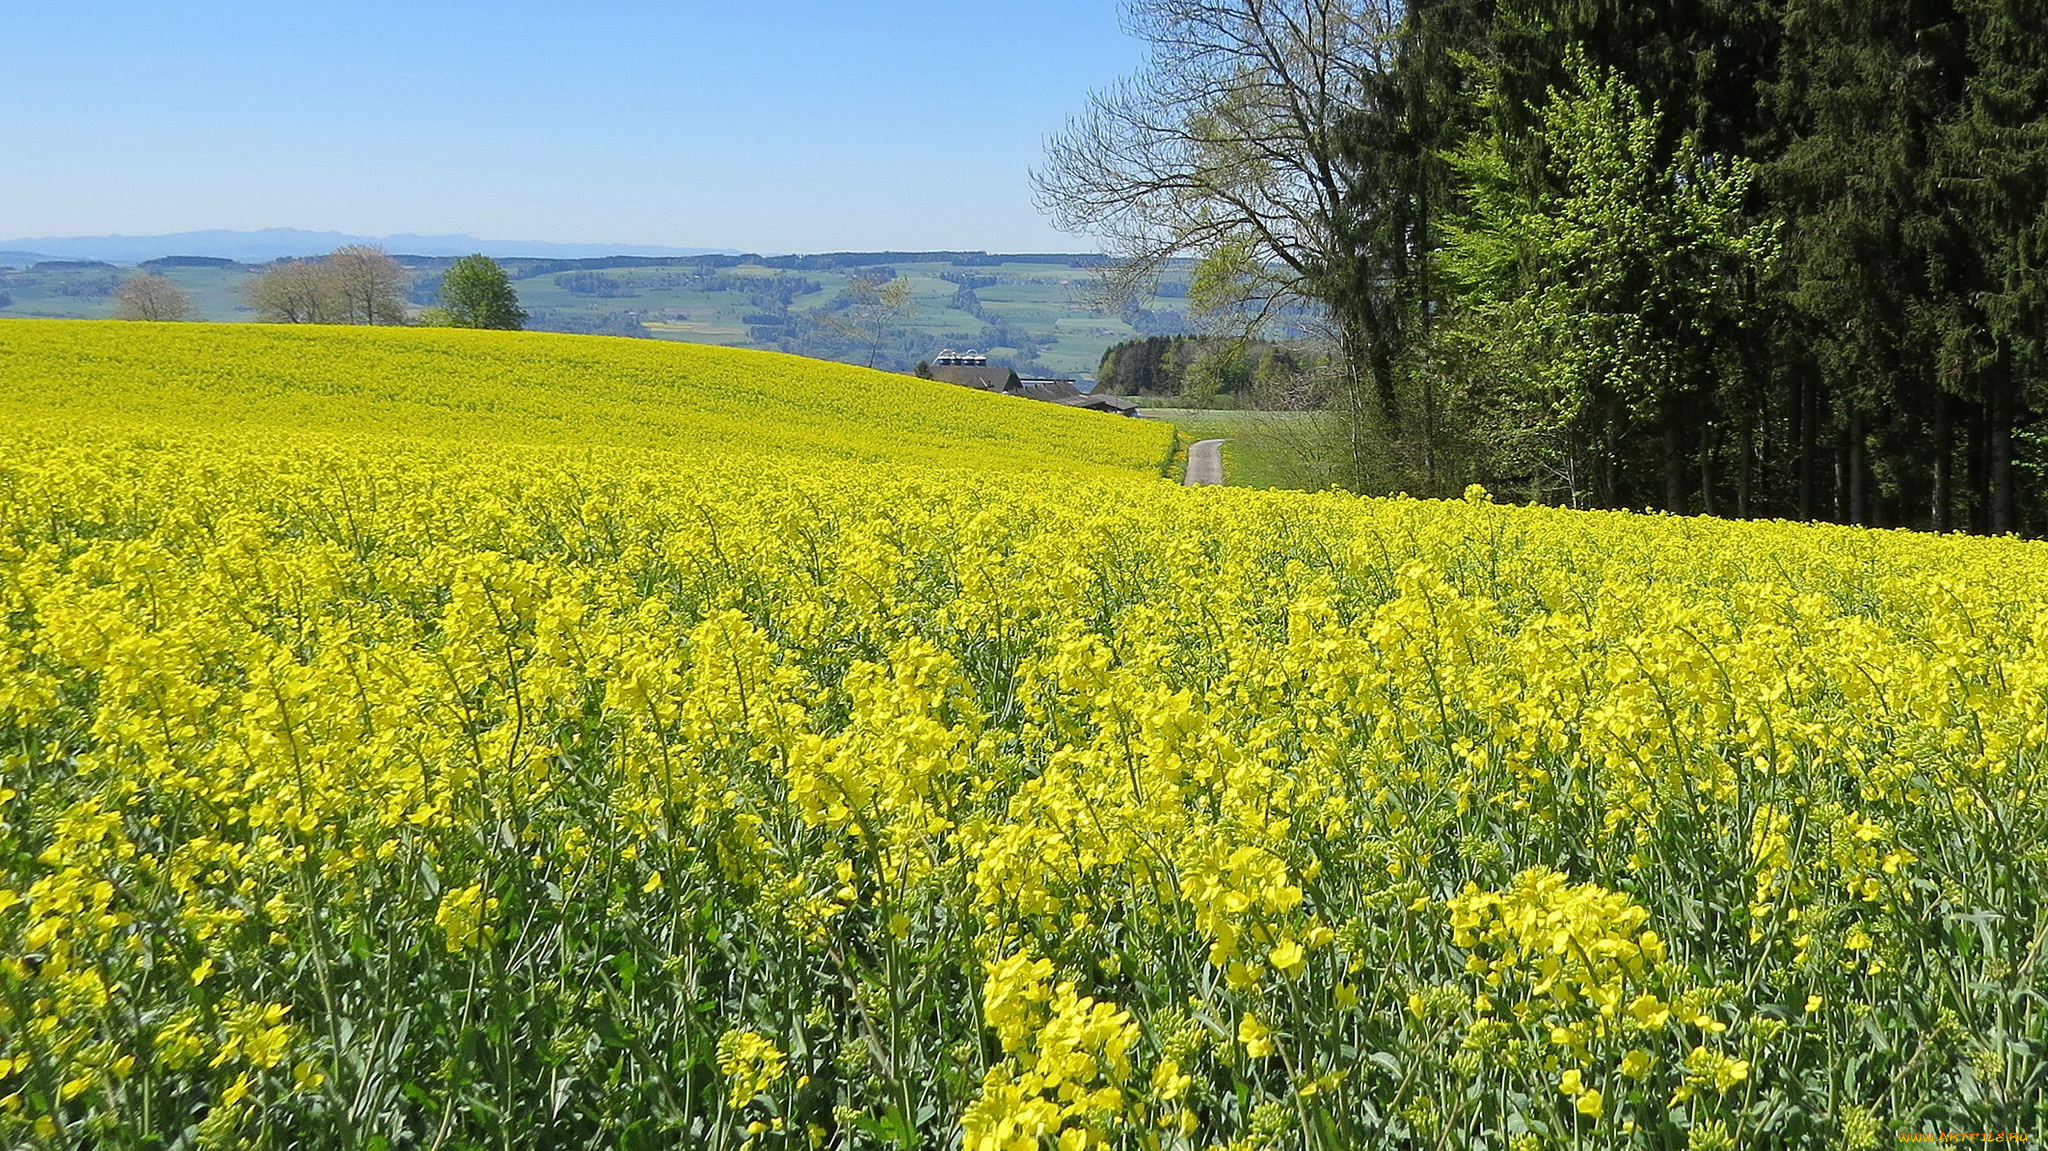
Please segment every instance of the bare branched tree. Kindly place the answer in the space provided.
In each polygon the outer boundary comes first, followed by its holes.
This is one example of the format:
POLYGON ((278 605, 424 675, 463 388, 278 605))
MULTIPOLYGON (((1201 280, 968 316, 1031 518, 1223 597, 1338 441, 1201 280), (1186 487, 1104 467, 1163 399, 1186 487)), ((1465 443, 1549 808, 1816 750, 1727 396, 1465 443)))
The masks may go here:
POLYGON ((114 319, 161 321, 184 321, 196 318, 196 312, 188 295, 177 285, 161 275, 139 270, 117 287, 114 319))
POLYGON ((320 259, 278 261, 270 265, 244 288, 244 297, 263 323, 402 324, 408 319, 404 297, 407 276, 403 268, 379 247, 350 244, 320 259))
POLYGON ((336 309, 323 267, 312 260, 289 260, 270 264, 244 288, 244 300, 257 311, 259 321, 277 323, 309 323, 334 322, 336 309))
POLYGON ((1353 162, 1358 122, 1386 98, 1402 7, 1387 0, 1127 0, 1125 29, 1152 45, 1149 63, 1139 74, 1091 97, 1089 107, 1050 142, 1046 167, 1033 175, 1041 204, 1064 230, 1096 235, 1117 258, 1112 287, 1129 294, 1154 278, 1165 259, 1200 257, 1192 301, 1212 311, 1234 307, 1252 329, 1283 308, 1321 318, 1349 378, 1342 397, 1361 428, 1374 407, 1391 416, 1393 367, 1372 295, 1392 290, 1375 252, 1373 231, 1382 213, 1361 190, 1353 162))
POLYGON ((338 322, 360 324, 403 324, 406 318, 405 296, 406 272, 382 248, 370 245, 347 245, 336 250, 325 259, 326 270, 339 314, 333 318, 338 322))
POLYGON ((879 359, 879 349, 889 329, 909 308, 912 298, 912 284, 907 278, 901 276, 885 281, 878 274, 852 276, 843 293, 847 301, 844 317, 825 313, 821 318, 826 324, 851 339, 867 343, 869 351, 868 367, 873 368, 879 359))

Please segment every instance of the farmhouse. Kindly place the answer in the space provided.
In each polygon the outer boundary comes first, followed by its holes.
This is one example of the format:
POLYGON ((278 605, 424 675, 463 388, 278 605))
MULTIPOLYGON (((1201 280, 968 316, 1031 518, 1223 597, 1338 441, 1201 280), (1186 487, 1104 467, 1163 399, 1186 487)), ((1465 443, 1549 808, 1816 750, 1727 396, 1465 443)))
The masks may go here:
POLYGON ((985 354, 974 352, 959 353, 948 348, 930 363, 930 379, 997 393, 1122 415, 1134 415, 1138 412, 1135 404, 1117 397, 1092 395, 1079 390, 1071 379, 1043 377, 1020 377, 1013 369, 999 365, 990 365, 985 354))
POLYGON ((976 353, 958 353, 948 349, 933 360, 931 366, 931 378, 941 381, 988 391, 1006 394, 1021 394, 1021 380, 1014 370, 1004 366, 991 366, 986 356, 976 353))

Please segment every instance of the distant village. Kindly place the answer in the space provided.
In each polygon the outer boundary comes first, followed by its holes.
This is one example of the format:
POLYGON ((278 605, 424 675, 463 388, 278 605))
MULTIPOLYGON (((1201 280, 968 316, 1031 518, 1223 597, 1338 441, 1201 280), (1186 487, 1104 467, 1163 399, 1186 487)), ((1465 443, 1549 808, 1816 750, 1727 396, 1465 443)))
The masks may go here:
POLYGON ((1138 404, 1120 397, 1082 392, 1070 378, 1021 377, 1010 367, 990 364, 986 355, 971 351, 963 353, 948 348, 927 365, 921 365, 919 374, 931 379, 990 392, 1125 416, 1138 415, 1138 404))

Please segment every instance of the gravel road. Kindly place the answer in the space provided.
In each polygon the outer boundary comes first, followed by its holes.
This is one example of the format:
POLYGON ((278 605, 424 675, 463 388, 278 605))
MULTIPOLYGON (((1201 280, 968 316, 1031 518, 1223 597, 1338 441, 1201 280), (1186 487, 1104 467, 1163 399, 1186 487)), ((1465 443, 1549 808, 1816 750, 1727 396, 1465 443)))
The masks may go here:
POLYGON ((1184 484, 1188 486, 1207 485, 1219 485, 1224 483, 1220 449, 1225 440, 1217 438, 1194 442, 1189 447, 1184 484))

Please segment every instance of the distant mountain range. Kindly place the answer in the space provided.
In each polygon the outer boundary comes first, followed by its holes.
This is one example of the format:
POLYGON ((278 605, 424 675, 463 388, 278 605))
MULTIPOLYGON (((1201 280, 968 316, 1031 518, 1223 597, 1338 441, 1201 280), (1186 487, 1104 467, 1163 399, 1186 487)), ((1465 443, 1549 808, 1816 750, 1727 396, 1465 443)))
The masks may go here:
POLYGON ((277 258, 321 255, 347 244, 376 244, 397 255, 458 256, 479 252, 494 257, 519 256, 576 259, 621 255, 650 256, 739 255, 734 249, 688 248, 640 244, 604 244, 485 240, 465 235, 416 235, 365 236, 284 228, 249 231, 210 230, 146 236, 36 237, 0 241, 0 262, 22 263, 40 260, 97 260, 120 264, 134 264, 169 256, 207 256, 259 264, 277 258))

